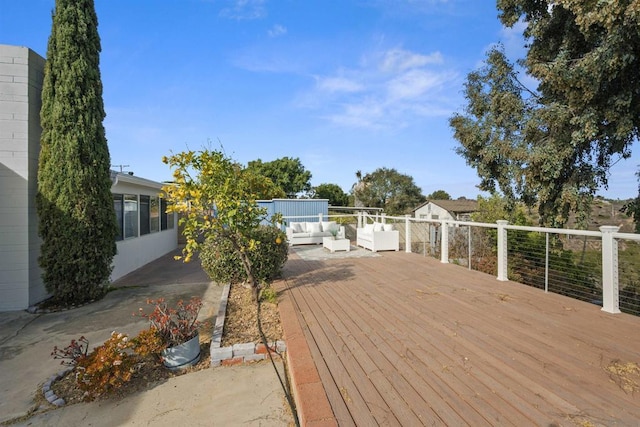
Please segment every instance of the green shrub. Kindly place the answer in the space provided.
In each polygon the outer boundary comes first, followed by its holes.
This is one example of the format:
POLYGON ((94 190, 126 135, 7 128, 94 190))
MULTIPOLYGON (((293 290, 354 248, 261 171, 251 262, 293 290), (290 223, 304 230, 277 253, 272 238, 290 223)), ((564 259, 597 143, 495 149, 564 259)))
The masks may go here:
POLYGON ((260 301, 274 304, 277 303, 278 293, 272 286, 268 285, 261 290, 260 295, 260 301))
MULTIPOLYGON (((255 240, 257 244, 249 254, 254 276, 260 282, 270 282, 280 274, 282 268, 288 257, 288 246, 285 233, 273 226, 260 226, 251 232, 249 237, 255 240)), ((229 241, 221 238, 211 238, 204 244, 200 253, 200 257, 203 268, 212 280, 219 283, 240 283, 247 280, 247 275, 240 259, 229 241)))

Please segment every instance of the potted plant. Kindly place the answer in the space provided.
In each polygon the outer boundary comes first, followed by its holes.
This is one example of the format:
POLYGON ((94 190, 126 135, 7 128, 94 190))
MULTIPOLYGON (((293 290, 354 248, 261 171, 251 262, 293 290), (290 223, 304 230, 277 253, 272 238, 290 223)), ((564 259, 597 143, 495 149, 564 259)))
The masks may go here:
MULTIPOLYGON (((198 328, 200 323, 197 319, 199 311, 202 306, 202 300, 197 297, 192 297, 188 304, 181 300, 177 302, 176 307, 170 307, 164 299, 148 300, 147 303, 154 306, 153 312, 146 314, 140 307, 140 315, 150 321, 149 333, 157 339, 154 351, 160 351, 160 356, 164 365, 170 369, 177 369, 189 366, 198 362, 200 358, 200 348, 198 328)), ((148 343, 150 337, 146 336, 148 343)))

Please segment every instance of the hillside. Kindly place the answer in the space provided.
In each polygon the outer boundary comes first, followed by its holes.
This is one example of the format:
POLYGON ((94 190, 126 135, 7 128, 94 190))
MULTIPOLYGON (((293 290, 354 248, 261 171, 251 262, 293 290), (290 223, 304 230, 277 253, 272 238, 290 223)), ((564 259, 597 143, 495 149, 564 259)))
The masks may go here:
MULTIPOLYGON (((613 225, 620 226, 620 232, 633 233, 635 229, 635 225, 632 218, 624 213, 620 212, 620 209, 631 200, 610 200, 599 198, 593 202, 591 218, 590 216, 588 230, 598 230, 600 226, 609 225, 613 225)), ((574 219, 572 216, 567 224, 566 228, 576 228, 574 219)))

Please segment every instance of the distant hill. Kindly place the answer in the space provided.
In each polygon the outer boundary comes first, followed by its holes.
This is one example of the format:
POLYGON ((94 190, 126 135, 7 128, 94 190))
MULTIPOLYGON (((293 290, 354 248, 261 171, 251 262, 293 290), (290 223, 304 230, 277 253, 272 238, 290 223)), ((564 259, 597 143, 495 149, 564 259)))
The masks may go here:
MULTIPOLYGON (((613 200, 597 198, 592 205, 592 212, 589 221, 588 230, 598 230, 600 226, 611 225, 620 226, 620 232, 629 233, 634 233, 635 225, 631 217, 624 213, 620 212, 620 208, 632 200, 613 200)), ((575 228, 575 218, 572 216, 567 224, 566 228, 575 228)))

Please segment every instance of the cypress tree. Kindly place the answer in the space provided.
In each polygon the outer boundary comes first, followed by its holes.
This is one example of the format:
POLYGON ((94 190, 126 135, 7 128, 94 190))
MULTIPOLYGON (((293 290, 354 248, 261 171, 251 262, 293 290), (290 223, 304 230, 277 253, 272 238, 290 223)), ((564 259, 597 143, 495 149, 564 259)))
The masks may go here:
POLYGON ((97 28, 98 23, 93 0, 57 0, 52 17, 52 29, 48 44, 42 95, 41 122, 42 129, 38 179, 37 209, 39 218, 39 231, 42 241, 39 263, 43 270, 43 279, 47 290, 58 304, 69 305, 83 302, 102 297, 112 269, 111 263, 116 252, 116 221, 111 192, 110 159, 103 123, 105 117, 99 63, 101 46, 97 28))

